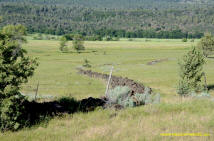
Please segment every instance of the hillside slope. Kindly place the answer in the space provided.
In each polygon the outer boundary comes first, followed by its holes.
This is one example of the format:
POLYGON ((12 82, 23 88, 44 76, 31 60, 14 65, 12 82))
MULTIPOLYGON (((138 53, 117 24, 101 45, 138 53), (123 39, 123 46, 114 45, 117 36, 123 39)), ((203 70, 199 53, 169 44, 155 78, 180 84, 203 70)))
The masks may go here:
MULTIPOLYGON (((162 31, 167 31, 180 30, 184 33, 214 32, 214 5, 211 1, 191 0, 152 0, 152 3, 147 0, 92 0, 88 1, 84 0, 66 0, 64 1, 56 0, 3 0, 0 3, 0 14, 3 18, 3 22, 0 25, 1 27, 7 24, 24 24, 28 28, 30 32, 37 32, 62 35, 61 34, 77 32, 85 34, 101 34, 101 32, 105 32, 105 34, 115 34, 111 32, 121 32, 122 36, 128 32, 133 33, 132 37, 140 37, 136 34, 151 34, 152 38, 154 33, 158 33, 162 31), (143 29, 146 33, 142 33, 143 29)), ((164 33, 159 33, 165 37, 164 33)))
POLYGON ((82 6, 94 8, 109 8, 120 9, 124 9, 131 8, 129 9, 138 8, 149 8, 147 9, 156 8, 162 8, 179 7, 183 7, 187 5, 193 5, 198 6, 202 4, 207 5, 209 5, 214 2, 211 0, 2 0, 2 2, 15 2, 19 3, 22 2, 36 4, 56 5, 75 6, 82 6))

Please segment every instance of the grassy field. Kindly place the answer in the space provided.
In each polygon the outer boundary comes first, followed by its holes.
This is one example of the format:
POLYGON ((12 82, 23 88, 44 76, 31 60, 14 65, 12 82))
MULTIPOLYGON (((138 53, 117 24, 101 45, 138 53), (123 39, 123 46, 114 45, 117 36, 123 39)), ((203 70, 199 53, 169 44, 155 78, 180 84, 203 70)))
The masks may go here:
MULTIPOLYGON (((120 140, 124 141, 161 140, 214 140, 214 101, 207 99, 200 100, 187 98, 181 99, 176 93, 176 88, 178 81, 178 62, 191 46, 196 45, 198 41, 185 43, 180 40, 152 39, 148 40, 144 39, 134 39, 134 41, 128 41, 122 38, 121 41, 111 41, 113 42, 99 41, 95 42, 89 41, 85 42, 86 52, 79 54, 74 52, 68 53, 60 53, 58 47, 59 41, 37 40, 29 40, 25 47, 28 51, 29 55, 33 57, 37 57, 40 64, 34 76, 30 79, 28 83, 23 85, 22 93, 29 94, 35 94, 35 89, 38 82, 40 83, 39 92, 39 96, 52 96, 57 97, 68 96, 80 99, 90 97, 100 97, 104 95, 105 89, 105 82, 101 80, 93 79, 86 76, 82 76, 78 74, 76 68, 81 67, 85 58, 91 62, 93 72, 94 71, 105 73, 109 73, 111 66, 114 65, 114 70, 113 75, 131 78, 152 88, 157 92, 161 94, 161 104, 155 105, 150 105, 119 111, 97 109, 96 111, 88 113, 76 113, 72 115, 66 115, 63 117, 58 117, 51 119, 49 123, 39 125, 29 129, 28 128, 14 133, 8 132, 4 133, 0 133, 0 141, 93 141, 116 141, 120 140), (160 133, 209 133, 210 137, 162 137, 160 133), (166 59, 168 60, 152 65, 147 65, 147 63, 159 59, 166 59)), ((214 85, 214 59, 209 58, 204 68, 207 78, 208 85, 214 85)), ((214 93, 211 89, 210 93, 213 95, 214 93)), ((68 46, 72 46, 71 41, 68 46)))

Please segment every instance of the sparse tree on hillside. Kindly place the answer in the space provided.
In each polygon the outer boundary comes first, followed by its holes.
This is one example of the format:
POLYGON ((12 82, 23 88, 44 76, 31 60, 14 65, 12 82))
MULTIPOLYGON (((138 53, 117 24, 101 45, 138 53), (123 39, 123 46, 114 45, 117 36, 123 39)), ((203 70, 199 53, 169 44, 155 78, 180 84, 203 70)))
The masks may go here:
POLYGON ((204 74, 202 71, 203 69, 203 65, 205 64, 205 60, 203 55, 201 51, 197 48, 196 47, 192 47, 192 48, 185 56, 184 54, 183 60, 179 62, 180 70, 180 79, 178 87, 178 94, 182 95, 183 96, 187 95, 191 92, 199 92, 204 90, 204 87, 201 81, 202 78, 204 74))
POLYGON ((214 54, 214 36, 213 36, 209 33, 205 34, 205 36, 203 38, 202 37, 198 45, 203 51, 204 56, 207 57, 210 55, 214 54))
POLYGON ((73 43, 73 47, 79 54, 81 50, 85 50, 83 37, 80 35, 75 35, 74 38, 73 43))

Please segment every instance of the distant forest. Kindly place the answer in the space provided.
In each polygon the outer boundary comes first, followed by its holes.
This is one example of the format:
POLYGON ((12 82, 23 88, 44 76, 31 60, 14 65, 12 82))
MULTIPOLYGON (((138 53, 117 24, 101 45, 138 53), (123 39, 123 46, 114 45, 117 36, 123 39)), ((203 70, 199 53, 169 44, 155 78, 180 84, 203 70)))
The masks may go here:
POLYGON ((28 33, 44 33, 48 34, 61 35, 73 33, 78 33, 84 35, 92 36, 93 35, 117 37, 138 38, 200 38, 204 32, 210 32, 214 33, 214 2, 210 0, 62 0, 0 0, 0 15, 3 19, 0 25, 2 27, 7 24, 24 24, 28 29, 28 33))

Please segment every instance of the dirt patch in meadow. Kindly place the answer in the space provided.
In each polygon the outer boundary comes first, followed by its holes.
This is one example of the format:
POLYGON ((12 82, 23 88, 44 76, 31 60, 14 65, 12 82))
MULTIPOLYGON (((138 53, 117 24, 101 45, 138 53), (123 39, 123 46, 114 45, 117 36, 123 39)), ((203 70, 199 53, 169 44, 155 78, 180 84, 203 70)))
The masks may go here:
POLYGON ((162 59, 154 60, 152 61, 147 63, 147 65, 155 65, 155 64, 163 62, 168 61, 168 58, 164 58, 166 59, 162 59))
MULTIPOLYGON (((131 90, 131 94, 140 93, 144 93, 145 87, 144 85, 134 81, 135 80, 130 79, 126 77, 124 78, 122 77, 112 76, 110 85, 111 85, 112 88, 115 88, 117 86, 126 86, 130 88, 131 90)), ((98 72, 94 72, 90 70, 88 70, 78 69, 78 73, 84 75, 94 78, 97 78, 102 79, 106 81, 108 81, 109 75, 107 74, 103 74, 98 72)), ((151 92, 153 91, 150 88, 151 92)))

